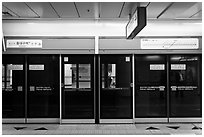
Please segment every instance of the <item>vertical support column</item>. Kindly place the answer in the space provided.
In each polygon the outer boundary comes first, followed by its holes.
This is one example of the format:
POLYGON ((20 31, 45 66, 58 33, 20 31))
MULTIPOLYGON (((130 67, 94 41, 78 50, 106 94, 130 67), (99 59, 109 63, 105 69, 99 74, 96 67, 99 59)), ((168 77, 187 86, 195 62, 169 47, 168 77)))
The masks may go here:
POLYGON ((79 86, 79 64, 76 64, 76 87, 78 90, 79 86))
POLYGON ((62 61, 61 57, 62 58, 60 53, 59 60, 59 84, 60 90, 59 88, 60 96, 60 104, 59 102, 60 106, 60 117, 59 122, 61 125, 62 121, 62 71, 61 73, 62 69, 62 61))
POLYGON ((5 52, 6 50, 5 39, 3 33, 2 34, 2 51, 5 52))
POLYGON ((95 84, 94 89, 94 103, 95 105, 94 104, 95 114, 95 123, 98 124, 100 123, 100 59, 99 55, 95 55, 94 58, 94 86, 95 84))
POLYGON ((28 110, 28 103, 27 105, 28 101, 27 98, 28 100, 28 91, 29 91, 28 87, 29 89, 28 84, 28 73, 29 69, 28 64, 28 57, 26 54, 24 58, 25 60, 24 70, 25 78, 25 123, 27 123, 27 120, 28 116, 27 118, 28 112, 27 114, 28 110))
POLYGON ((169 81, 170 83, 169 79, 170 81, 169 74, 170 72, 169 67, 169 63, 170 65, 169 60, 169 55, 165 56, 168 58, 166 58, 167 62, 166 67, 167 72, 166 70, 167 76, 167 88, 166 86, 167 90, 166 92, 167 92, 166 98, 167 96, 167 119, 169 120, 167 120, 169 124, 170 109, 170 86, 169 88, 170 84, 169 81))
POLYGON ((133 83, 132 81, 133 91, 132 92, 134 93, 132 94, 133 96, 133 121, 135 122, 134 118, 135 120, 135 62, 134 53, 132 56, 132 77, 133 75, 132 79, 133 83))
POLYGON ((99 36, 95 36, 95 54, 99 54, 99 36))

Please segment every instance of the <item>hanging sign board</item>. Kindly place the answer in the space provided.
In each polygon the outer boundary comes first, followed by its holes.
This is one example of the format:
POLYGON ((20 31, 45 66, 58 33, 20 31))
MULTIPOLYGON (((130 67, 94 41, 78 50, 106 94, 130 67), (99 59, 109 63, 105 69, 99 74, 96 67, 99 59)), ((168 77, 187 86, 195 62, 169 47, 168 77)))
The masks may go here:
POLYGON ((7 40, 7 42, 6 47, 9 48, 42 48, 42 40, 7 40))
POLYGON ((171 70, 186 70, 186 64, 171 64, 171 70))
POLYGON ((159 39, 148 39, 144 38, 146 39, 141 39, 141 49, 198 49, 199 45, 198 39, 196 38, 175 38, 161 39, 163 38, 159 39))
POLYGON ((150 64, 150 70, 165 70, 165 65, 163 64, 150 64))
POLYGON ((146 25, 146 21, 147 23, 146 18, 147 18, 146 15, 146 7, 137 7, 137 10, 136 11, 132 16, 126 27, 126 38, 129 39, 133 39, 146 25))
POLYGON ((29 70, 44 70, 44 65, 29 65, 29 70))

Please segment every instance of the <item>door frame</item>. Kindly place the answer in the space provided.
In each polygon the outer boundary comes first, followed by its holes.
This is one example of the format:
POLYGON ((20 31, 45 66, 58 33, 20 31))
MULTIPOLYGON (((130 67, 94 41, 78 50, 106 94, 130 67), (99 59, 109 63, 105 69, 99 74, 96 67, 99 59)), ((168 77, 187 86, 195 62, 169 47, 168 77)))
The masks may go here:
MULTIPOLYGON (((70 56, 70 54, 65 54, 61 55, 60 53, 59 59, 60 57, 59 61, 60 65, 60 121, 59 119, 61 125, 62 124, 69 123, 71 124, 76 123, 80 124, 81 122, 81 124, 86 123, 95 123, 95 78, 93 78, 94 84, 93 88, 94 98, 94 103, 93 101, 94 106, 93 109, 94 107, 93 113, 94 111, 94 118, 92 119, 70 119, 62 118, 63 112, 63 93, 64 83, 64 79, 63 81, 64 76, 61 75, 63 74, 65 74, 61 71, 65 69, 63 69, 65 63, 64 62, 63 58, 67 55, 68 56, 70 56)), ((92 71, 94 71, 94 73, 96 72, 95 71, 94 67, 93 70, 91 68, 91 72, 92 71)), ((94 62, 93 66, 96 64, 94 62)), ((79 54, 78 56, 80 56, 79 54)), ((79 62, 78 64, 80 64, 79 62)), ((96 75, 94 74, 94 76, 96 75)), ((94 57, 95 59, 95 56, 94 57)), ((90 63, 91 65, 91 62, 90 63)))
MULTIPOLYGON (((132 111, 131 109, 132 113, 132 118, 128 119, 127 118, 123 119, 122 118, 120 119, 101 119, 100 116, 100 106, 101 106, 100 104, 101 100, 100 102, 101 98, 100 96, 101 90, 101 82, 102 84, 101 79, 102 81, 101 76, 101 57, 99 54, 99 60, 98 64, 99 66, 98 70, 99 70, 98 76, 98 80, 99 86, 98 84, 99 94, 98 92, 99 96, 99 101, 98 99, 99 105, 98 104, 99 112, 99 123, 102 124, 106 124, 111 123, 109 124, 118 123, 134 123, 134 82, 133 77, 135 76, 132 76, 131 82, 133 85, 131 90, 132 100, 132 111)), ((134 73, 133 65, 134 63, 133 58, 134 60, 134 54, 107 54, 109 55, 118 56, 116 55, 126 56, 130 57, 130 60, 133 61, 129 64, 131 65, 130 68, 131 74, 134 73)), ((105 54, 100 54, 103 55, 105 54)))

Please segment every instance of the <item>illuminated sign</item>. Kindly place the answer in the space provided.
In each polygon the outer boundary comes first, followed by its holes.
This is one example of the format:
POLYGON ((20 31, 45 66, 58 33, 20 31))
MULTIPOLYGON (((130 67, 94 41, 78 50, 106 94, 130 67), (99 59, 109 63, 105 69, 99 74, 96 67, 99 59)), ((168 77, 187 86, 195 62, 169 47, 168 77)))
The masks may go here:
POLYGON ((144 38, 146 39, 141 39, 141 49, 198 49, 199 45, 198 39, 196 38, 175 38, 161 39, 163 38, 159 39, 148 39, 144 38))
POLYGON ((136 11, 132 16, 126 27, 126 38, 129 39, 133 39, 146 25, 146 7, 137 7, 137 10, 136 11))
POLYGON ((44 70, 44 65, 29 65, 29 70, 44 70))
POLYGON ((42 40, 7 40, 7 44, 6 47, 9 48, 42 48, 42 40))
POLYGON ((150 64, 150 70, 165 70, 165 65, 163 64, 150 64))
POLYGON ((171 64, 171 70, 186 70, 186 64, 171 64))
POLYGON ((23 65, 19 65, 9 64, 8 66, 8 70, 23 70, 23 65))

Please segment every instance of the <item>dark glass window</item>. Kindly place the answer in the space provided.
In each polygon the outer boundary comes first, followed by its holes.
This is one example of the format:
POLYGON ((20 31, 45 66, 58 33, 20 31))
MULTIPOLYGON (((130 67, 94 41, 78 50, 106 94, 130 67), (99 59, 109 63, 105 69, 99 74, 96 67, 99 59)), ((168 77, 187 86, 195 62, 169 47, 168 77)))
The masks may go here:
POLYGON ((2 62, 3 62, 2 67, 2 117, 5 118, 24 118, 25 116, 25 79, 24 60, 24 56, 18 55, 3 55, 2 62))
POLYGON ((166 69, 166 60, 165 56, 155 55, 137 55, 139 56, 135 56, 135 116, 136 118, 141 117, 166 117, 167 115, 167 111, 166 113, 167 108, 166 101, 166 91, 167 93, 166 84, 166 74, 167 76, 166 69))
POLYGON ((59 118, 59 106, 60 108, 59 101, 59 56, 55 55, 31 55, 29 56, 28 57, 28 118, 59 118))
POLYGON ((171 56, 170 57, 170 116, 173 117, 197 117, 195 116, 201 117, 201 91, 202 93, 201 86, 201 66, 200 56, 192 55, 173 55, 171 56))

